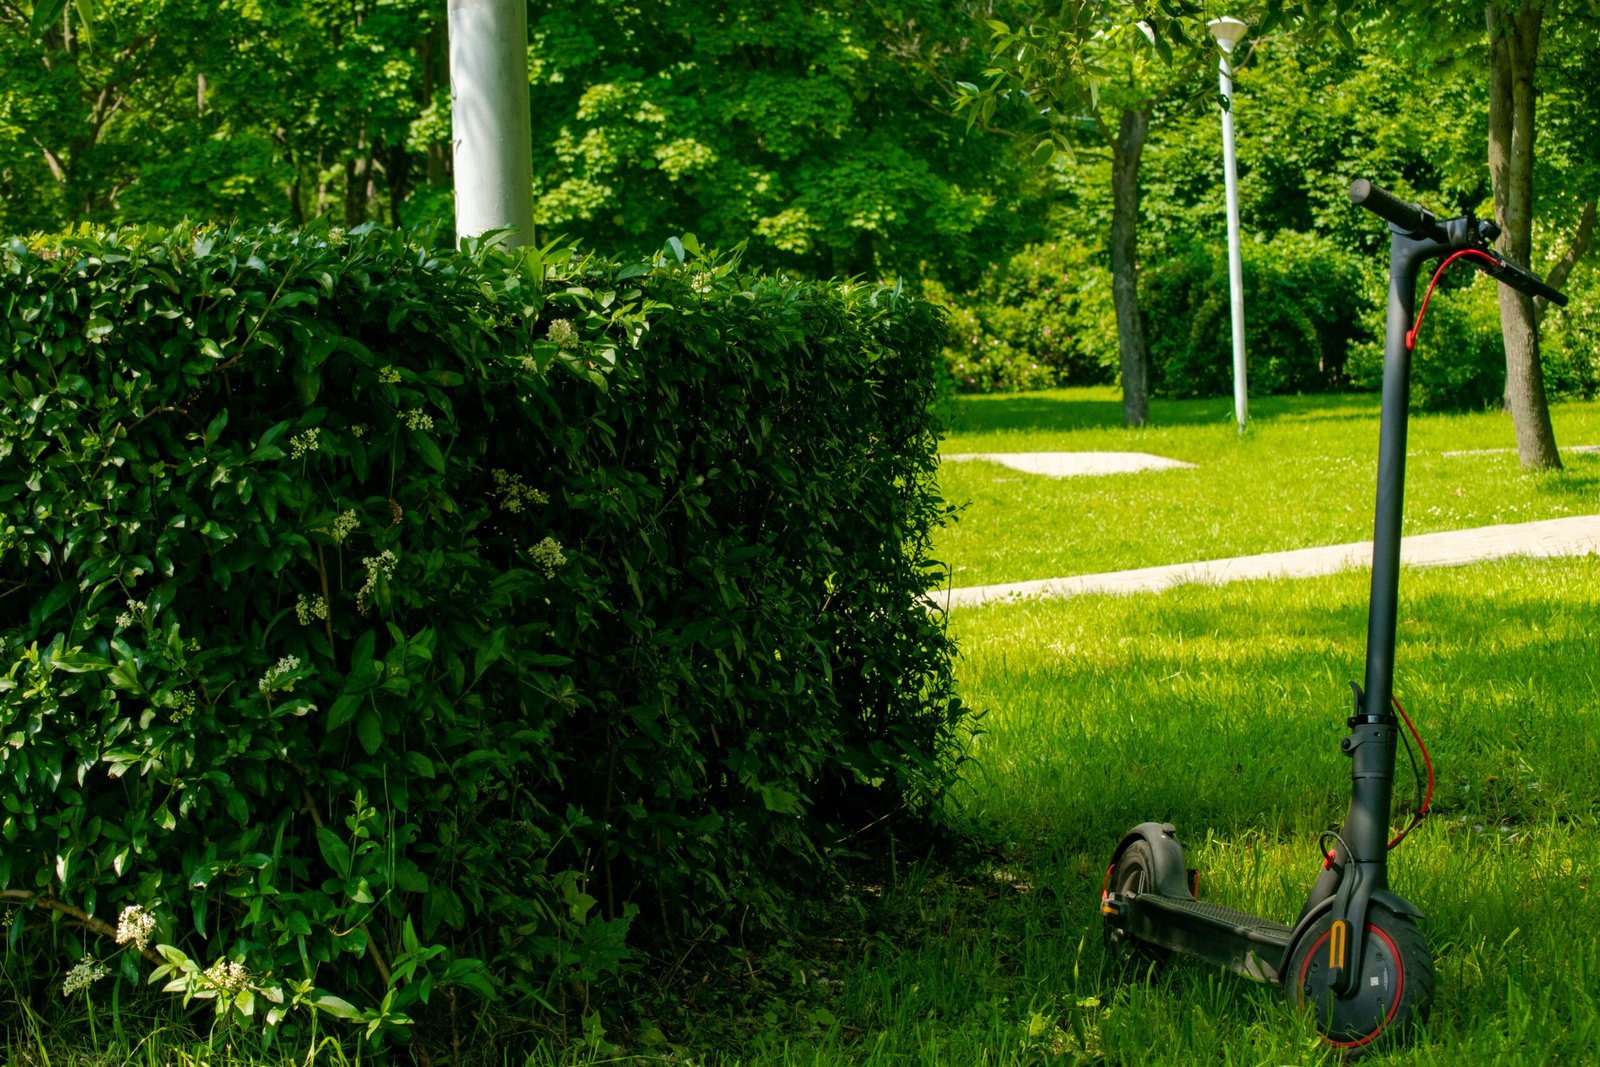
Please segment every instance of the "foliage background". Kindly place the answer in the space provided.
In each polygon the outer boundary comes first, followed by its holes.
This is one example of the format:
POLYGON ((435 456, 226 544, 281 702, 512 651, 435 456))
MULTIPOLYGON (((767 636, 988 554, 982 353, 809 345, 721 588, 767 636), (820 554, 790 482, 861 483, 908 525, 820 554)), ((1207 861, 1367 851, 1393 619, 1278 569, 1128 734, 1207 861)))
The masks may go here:
MULTIPOLYGON (((558 2, 530 6, 530 68, 538 223, 545 238, 563 234, 618 254, 649 254, 668 233, 692 232, 719 248, 745 243, 747 263, 814 276, 900 277, 947 302, 960 325, 946 355, 957 388, 993 390, 1098 382, 1117 366, 1109 300, 1100 300, 1111 217, 1110 162, 1090 136, 1073 157, 1041 166, 1005 111, 985 130, 951 113, 960 80, 981 78, 992 18, 1025 21, 1033 7, 1020 1, 873 0, 870 4, 657 5, 558 2), (1073 266, 1066 299, 1056 273, 1026 266, 1061 252, 1073 266)), ((26 232, 85 222, 167 223, 184 217, 261 224, 326 217, 350 227, 369 221, 447 233, 451 217, 445 5, 439 0, 312 0, 285 6, 238 0, 105 0, 90 30, 71 6, 41 38, 29 33, 29 5, 8 0, 0 19, 0 230, 26 232)), ((1247 328, 1262 391, 1339 385, 1347 352, 1325 352, 1319 381, 1280 371, 1273 346, 1299 323, 1319 322, 1319 336, 1371 342, 1370 303, 1341 280, 1303 305, 1266 262, 1286 231, 1331 250, 1340 279, 1352 254, 1370 278, 1381 275, 1381 229, 1353 216, 1343 190, 1361 175, 1442 209, 1488 208, 1482 18, 1454 5, 1427 16, 1390 14, 1388 33, 1358 33, 1349 44, 1298 33, 1246 39, 1235 91, 1244 232, 1265 275, 1247 290, 1247 328)), ((1176 396, 1218 390, 1212 343, 1168 336, 1172 316, 1205 315, 1225 239, 1217 117, 1209 79, 1159 100, 1141 171, 1141 271, 1184 302, 1150 296, 1156 388, 1176 396)), ((1544 51, 1539 214, 1548 220, 1541 271, 1570 241, 1573 221, 1598 188, 1590 16, 1574 10, 1553 30, 1561 39, 1544 51)), ((1568 339, 1584 311, 1550 313, 1554 392, 1592 394, 1600 378, 1589 349, 1568 339)), ((1463 335, 1456 378, 1490 377, 1488 320, 1480 315, 1463 335)), ((1467 389, 1424 389, 1426 402, 1479 404, 1498 388, 1487 379, 1467 389)), ((1113 75, 1107 93, 1132 93, 1113 75)))

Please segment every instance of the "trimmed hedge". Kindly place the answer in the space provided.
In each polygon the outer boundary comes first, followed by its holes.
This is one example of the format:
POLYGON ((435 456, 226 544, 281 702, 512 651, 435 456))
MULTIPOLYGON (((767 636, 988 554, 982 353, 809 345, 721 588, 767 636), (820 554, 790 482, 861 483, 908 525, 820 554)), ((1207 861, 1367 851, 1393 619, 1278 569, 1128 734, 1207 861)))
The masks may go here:
MULTIPOLYGON (((963 709, 952 693, 950 640, 918 598, 940 582, 928 538, 948 513, 933 487, 937 442, 928 422, 944 325, 936 308, 875 287, 750 277, 675 240, 655 264, 618 264, 553 251, 436 253, 389 232, 255 232, 176 229, 6 242, 0 259, 0 881, 8 899, 102 920, 133 904, 155 913, 156 939, 196 959, 242 961, 258 993, 279 978, 331 1011, 387 1025, 418 1016, 435 988, 454 986, 497 1001, 496 1015, 591 1011, 639 943, 712 934, 732 916, 775 917, 791 888, 829 885, 837 848, 890 811, 927 812, 953 778, 963 709)), ((67 921, 57 929, 72 954, 114 947, 67 921)))

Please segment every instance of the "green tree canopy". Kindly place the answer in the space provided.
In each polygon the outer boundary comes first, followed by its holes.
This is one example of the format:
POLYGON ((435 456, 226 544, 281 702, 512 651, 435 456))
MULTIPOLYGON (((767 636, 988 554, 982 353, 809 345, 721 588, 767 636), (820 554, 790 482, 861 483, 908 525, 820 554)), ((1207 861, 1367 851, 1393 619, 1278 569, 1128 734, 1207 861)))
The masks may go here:
POLYGON ((962 123, 944 112, 940 81, 982 64, 981 26, 963 9, 931 0, 873 0, 869 3, 659 4, 563 0, 545 6, 531 24, 537 222, 547 231, 577 234, 603 247, 657 246, 663 234, 688 230, 719 246, 749 239, 751 254, 763 262, 830 274, 926 273, 968 280, 987 261, 1039 233, 1040 200, 1033 177, 1015 164, 1009 147, 966 135, 962 123))

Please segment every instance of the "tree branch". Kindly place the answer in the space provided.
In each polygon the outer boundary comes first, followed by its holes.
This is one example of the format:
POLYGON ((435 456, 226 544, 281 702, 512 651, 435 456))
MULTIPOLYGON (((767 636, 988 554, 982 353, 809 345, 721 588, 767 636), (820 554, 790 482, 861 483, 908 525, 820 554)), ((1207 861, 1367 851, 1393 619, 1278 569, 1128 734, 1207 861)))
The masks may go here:
POLYGON ((59 185, 65 186, 67 182, 67 177, 64 165, 59 156, 36 137, 32 139, 43 154, 48 167, 59 185))
MULTIPOLYGON (((1591 243, 1596 222, 1597 200, 1591 199, 1584 206, 1578 227, 1566 251, 1549 271, 1545 280, 1553 288, 1560 289, 1576 266, 1587 252, 1591 243)), ((1541 323, 1548 306, 1548 300, 1542 297, 1535 297, 1534 302, 1536 324, 1541 323)))
MULTIPOLYGON (((59 900, 47 894, 42 894, 27 890, 7 889, 0 891, 0 900, 6 900, 59 912, 73 919, 92 933, 115 940, 117 929, 104 921, 88 914, 78 907, 59 900)), ((143 958, 155 965, 162 965, 165 961, 153 948, 136 949, 143 958)))

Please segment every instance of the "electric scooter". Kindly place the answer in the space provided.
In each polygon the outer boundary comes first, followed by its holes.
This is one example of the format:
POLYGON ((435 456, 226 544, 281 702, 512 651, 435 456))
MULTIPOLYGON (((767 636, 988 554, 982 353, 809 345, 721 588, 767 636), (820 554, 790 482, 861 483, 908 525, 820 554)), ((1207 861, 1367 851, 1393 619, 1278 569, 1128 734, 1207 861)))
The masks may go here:
MULTIPOLYGON (((1433 955, 1416 921, 1421 911, 1389 888, 1388 852, 1412 827, 1390 840, 1391 796, 1401 718, 1416 736, 1393 694, 1402 505, 1416 280, 1424 262, 1447 256, 1433 280, 1458 258, 1521 292, 1565 305, 1566 297, 1489 247, 1501 229, 1470 214, 1445 220, 1362 179, 1349 186, 1350 199, 1390 223, 1391 243, 1373 550, 1364 686, 1351 681, 1355 703, 1340 750, 1352 760, 1352 798, 1341 829, 1324 833, 1322 868, 1295 923, 1287 925, 1197 899, 1198 873, 1188 869, 1172 824, 1149 822, 1133 827, 1116 848, 1100 897, 1107 941, 1116 951, 1157 961, 1175 952, 1195 956, 1257 980, 1280 984, 1300 1005, 1309 1005, 1321 1036, 1351 1056, 1402 1039, 1409 1027, 1426 1019, 1433 990, 1433 955)), ((1424 747, 1430 789, 1411 825, 1425 814, 1431 794, 1431 765, 1424 747)))

